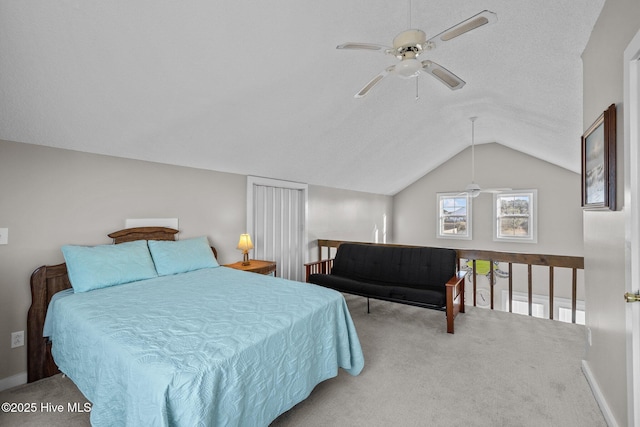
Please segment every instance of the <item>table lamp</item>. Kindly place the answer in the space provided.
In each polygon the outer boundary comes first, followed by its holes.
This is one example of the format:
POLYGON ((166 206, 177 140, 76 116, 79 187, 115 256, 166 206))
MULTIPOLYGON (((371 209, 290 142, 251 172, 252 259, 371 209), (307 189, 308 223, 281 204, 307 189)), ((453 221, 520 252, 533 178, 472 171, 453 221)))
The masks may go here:
POLYGON ((248 265, 250 264, 248 251, 254 248, 249 234, 241 234, 237 248, 237 249, 242 251, 243 257, 242 265, 248 265))

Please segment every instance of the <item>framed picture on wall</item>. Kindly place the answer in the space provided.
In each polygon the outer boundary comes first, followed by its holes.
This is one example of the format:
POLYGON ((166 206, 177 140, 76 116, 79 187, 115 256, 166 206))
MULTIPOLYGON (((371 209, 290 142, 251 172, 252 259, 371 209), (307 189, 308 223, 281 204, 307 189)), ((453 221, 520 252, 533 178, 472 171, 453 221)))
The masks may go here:
POLYGON ((616 111, 614 103, 602 113, 594 123, 590 126, 581 139, 582 145, 582 208, 587 209, 616 209, 616 111))

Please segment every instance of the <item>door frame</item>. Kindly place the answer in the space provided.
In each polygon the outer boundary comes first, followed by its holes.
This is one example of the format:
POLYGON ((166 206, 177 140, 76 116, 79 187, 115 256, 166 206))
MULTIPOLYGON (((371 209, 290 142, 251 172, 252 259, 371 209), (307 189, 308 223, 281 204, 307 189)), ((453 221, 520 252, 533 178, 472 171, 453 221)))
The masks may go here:
MULTIPOLYGON (((638 172, 640 165, 640 61, 640 30, 624 51, 624 124, 625 190, 625 209, 626 270, 625 288, 626 292, 637 292, 640 288, 640 201, 640 176, 638 172)), ((640 426, 640 303, 626 304, 627 367, 628 426, 640 426)))

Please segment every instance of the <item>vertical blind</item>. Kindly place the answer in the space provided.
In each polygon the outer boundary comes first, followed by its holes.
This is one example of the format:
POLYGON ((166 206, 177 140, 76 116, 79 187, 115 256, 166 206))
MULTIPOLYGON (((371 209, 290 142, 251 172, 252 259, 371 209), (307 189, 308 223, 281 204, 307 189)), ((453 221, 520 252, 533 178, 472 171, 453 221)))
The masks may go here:
POLYGON ((275 261, 277 265, 277 276, 293 280, 304 281, 304 238, 303 234, 305 217, 304 210, 305 205, 304 190, 253 184, 253 222, 252 226, 254 242, 254 258, 258 259, 275 261))

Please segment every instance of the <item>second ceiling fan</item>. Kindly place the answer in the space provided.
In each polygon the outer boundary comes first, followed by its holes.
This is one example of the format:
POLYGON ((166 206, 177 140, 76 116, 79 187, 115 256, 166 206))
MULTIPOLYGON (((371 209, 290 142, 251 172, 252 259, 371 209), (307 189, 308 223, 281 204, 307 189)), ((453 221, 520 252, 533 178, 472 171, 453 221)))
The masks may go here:
POLYGON ((472 197, 477 197, 481 193, 499 193, 505 191, 511 191, 511 188, 498 188, 482 189, 479 185, 475 183, 475 121, 478 117, 469 117, 472 124, 471 145, 471 183, 467 185, 465 189, 461 194, 467 194, 472 197))
POLYGON ((398 58, 400 62, 387 68, 376 76, 355 95, 356 98, 364 97, 373 87, 389 74, 394 74, 407 79, 416 77, 422 72, 430 74, 452 90, 460 89, 465 85, 464 81, 446 68, 430 60, 419 61, 418 57, 424 52, 436 48, 439 44, 447 42, 470 31, 497 21, 496 13, 485 10, 427 40, 426 33, 418 29, 411 29, 404 31, 396 36, 393 41, 393 47, 368 43, 347 43, 338 45, 336 49, 354 49, 378 51, 385 54, 392 55, 398 58))

